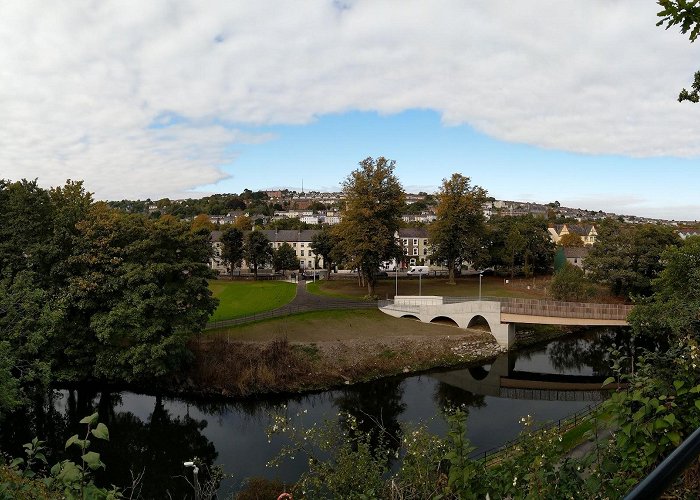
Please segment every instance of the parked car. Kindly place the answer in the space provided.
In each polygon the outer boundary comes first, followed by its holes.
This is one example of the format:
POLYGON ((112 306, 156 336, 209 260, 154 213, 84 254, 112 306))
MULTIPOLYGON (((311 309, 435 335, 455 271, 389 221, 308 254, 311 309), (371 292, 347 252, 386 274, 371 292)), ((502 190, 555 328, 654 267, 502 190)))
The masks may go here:
POLYGON ((385 271, 381 270, 376 273, 376 278, 388 278, 388 273, 385 271))
POLYGON ((427 275, 429 272, 429 266, 411 266, 409 270, 407 271, 407 275, 416 275, 420 274, 423 275, 427 275))

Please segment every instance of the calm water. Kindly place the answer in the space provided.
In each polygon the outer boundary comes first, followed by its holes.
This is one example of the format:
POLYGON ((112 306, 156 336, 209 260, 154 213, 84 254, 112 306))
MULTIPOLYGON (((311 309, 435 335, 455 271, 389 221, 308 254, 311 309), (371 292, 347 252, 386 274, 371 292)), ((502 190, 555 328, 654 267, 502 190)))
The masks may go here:
MULTIPOLYGON (((136 473, 145 469, 145 496, 162 498, 166 489, 176 498, 183 498, 186 485, 180 476, 185 474, 182 464, 196 456, 210 463, 223 464, 227 472, 235 476, 221 488, 226 492, 239 488, 242 478, 261 476, 292 482, 304 469, 302 461, 287 461, 275 470, 265 466, 285 442, 277 437, 269 444, 266 433, 270 412, 284 404, 290 414, 303 413, 304 424, 338 419, 338 411, 348 411, 370 428, 372 419, 382 422, 389 431, 399 435, 402 422, 426 422, 432 432, 443 434, 447 428, 441 410, 451 404, 464 404, 468 409, 468 436, 479 452, 498 446, 517 436, 520 430, 519 419, 528 414, 540 422, 557 420, 597 402, 602 394, 593 390, 560 390, 556 384, 566 383, 577 389, 588 383, 599 384, 610 374, 606 351, 612 343, 623 344, 628 334, 623 330, 591 332, 582 337, 558 340, 541 347, 510 353, 483 367, 435 372, 419 375, 389 378, 370 383, 303 396, 252 399, 237 401, 172 399, 129 392, 54 391, 51 401, 39 402, 30 414, 16 415, 5 421, 0 430, 0 446, 15 456, 21 455, 21 445, 37 434, 55 449, 62 450, 66 438, 82 429, 77 422, 84 416, 99 410, 101 420, 108 425, 112 441, 99 449, 108 469, 101 479, 122 486, 131 483, 131 469, 136 473)), ((50 462, 62 457, 54 454, 50 462)))

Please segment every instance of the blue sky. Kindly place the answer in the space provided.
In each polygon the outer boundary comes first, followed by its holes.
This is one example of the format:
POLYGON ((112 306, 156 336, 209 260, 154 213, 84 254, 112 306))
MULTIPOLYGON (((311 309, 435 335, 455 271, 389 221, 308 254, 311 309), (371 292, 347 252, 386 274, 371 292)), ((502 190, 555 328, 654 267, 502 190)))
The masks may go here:
POLYGON ((504 0, 403 0, 300 0, 284 3, 261 0, 226 1, 106 0, 97 3, 28 1, 4 3, 0 24, 0 178, 36 178, 46 187, 81 178, 98 199, 183 198, 211 193, 282 187, 312 189, 333 190, 367 156, 384 156, 397 161, 397 174, 408 191, 432 191, 453 172, 462 172, 497 198, 548 202, 556 200, 568 206, 680 220, 699 220, 700 105, 675 102, 679 91, 700 67, 700 44, 691 44, 683 34, 655 26, 658 7, 654 1, 624 0, 525 0, 516 3, 504 0))

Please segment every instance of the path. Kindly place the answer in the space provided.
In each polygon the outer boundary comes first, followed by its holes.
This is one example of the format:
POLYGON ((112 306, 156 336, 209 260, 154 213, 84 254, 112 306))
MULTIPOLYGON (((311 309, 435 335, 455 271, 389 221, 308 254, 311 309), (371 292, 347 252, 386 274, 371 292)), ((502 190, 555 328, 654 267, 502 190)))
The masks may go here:
POLYGON ((341 309, 339 310, 362 309, 376 309, 377 305, 376 301, 361 301, 323 296, 313 294, 307 291, 306 286, 306 281, 300 280, 297 285, 296 294, 293 300, 287 304, 276 309, 233 319, 207 323, 205 330, 245 324, 256 321, 306 312, 341 309))

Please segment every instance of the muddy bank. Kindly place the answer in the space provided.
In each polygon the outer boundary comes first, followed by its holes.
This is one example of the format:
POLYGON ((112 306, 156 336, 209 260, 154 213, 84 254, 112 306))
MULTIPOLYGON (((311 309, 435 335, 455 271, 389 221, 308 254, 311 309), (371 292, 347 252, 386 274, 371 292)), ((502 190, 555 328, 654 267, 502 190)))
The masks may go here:
POLYGON ((443 336, 394 336, 371 339, 352 339, 299 343, 281 339, 264 342, 212 340, 193 344, 191 348, 195 355, 195 362, 192 368, 182 376, 173 381, 173 390, 183 393, 232 397, 271 393, 291 393, 326 389, 398 374, 424 371, 429 369, 490 362, 502 350, 487 332, 461 330, 458 334, 443 336))

